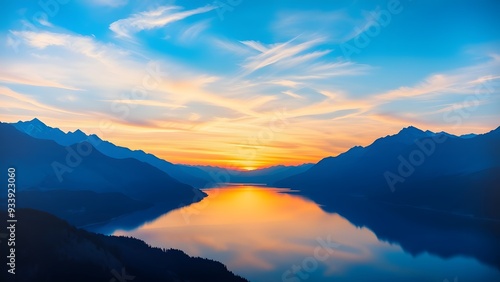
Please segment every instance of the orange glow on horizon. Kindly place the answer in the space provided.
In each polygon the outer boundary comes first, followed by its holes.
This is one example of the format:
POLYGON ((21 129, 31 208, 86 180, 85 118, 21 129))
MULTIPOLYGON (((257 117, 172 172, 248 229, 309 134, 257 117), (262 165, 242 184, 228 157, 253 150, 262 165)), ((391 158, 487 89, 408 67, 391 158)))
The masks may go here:
MULTIPOLYGON (((66 132, 80 129, 87 134, 96 134, 102 139, 132 150, 142 150, 172 163, 177 164, 214 166, 235 170, 248 171, 265 168, 277 165, 300 165, 306 163, 316 163, 327 156, 335 156, 348 150, 354 146, 366 146, 382 136, 395 134, 408 124, 395 123, 383 126, 374 126, 381 121, 372 120, 363 127, 354 127, 348 122, 338 124, 339 131, 331 135, 327 134, 317 137, 302 125, 292 126, 286 130, 273 134, 273 138, 268 140, 261 140, 253 138, 265 125, 251 130, 244 128, 239 129, 232 126, 233 122, 229 121, 219 130, 209 129, 194 131, 165 130, 152 125, 134 125, 122 122, 112 121, 109 128, 101 128, 102 120, 89 117, 76 116, 72 119, 61 119, 46 117, 38 118, 48 126, 58 128, 66 132)), ((481 133, 487 132, 493 129, 486 126, 464 126, 454 131, 444 130, 452 134, 481 133)), ((14 122, 32 120, 32 116, 16 116, 2 117, 1 122, 14 122)), ((422 130, 428 129, 436 132, 443 131, 440 127, 429 125, 416 125, 422 130)))

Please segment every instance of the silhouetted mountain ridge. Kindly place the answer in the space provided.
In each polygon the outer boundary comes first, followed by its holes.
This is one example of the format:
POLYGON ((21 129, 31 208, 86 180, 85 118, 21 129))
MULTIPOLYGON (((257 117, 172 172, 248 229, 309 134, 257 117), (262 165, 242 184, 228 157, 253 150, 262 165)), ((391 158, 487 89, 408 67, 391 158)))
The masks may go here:
POLYGON ((453 212, 469 214, 480 217, 500 218, 500 208, 497 208, 491 199, 500 198, 499 176, 495 173, 500 167, 500 128, 470 138, 462 138, 446 133, 425 132, 414 127, 408 127, 396 134, 377 139, 370 146, 354 148, 337 156, 323 159, 307 171, 277 182, 276 186, 300 189, 305 194, 315 200, 325 203, 336 194, 354 195, 392 202, 453 212))
MULTIPOLYGON (((179 182, 160 170, 148 164, 132 158, 116 159, 103 155, 88 142, 84 142, 64 147, 51 140, 37 139, 19 131, 9 124, 0 123, 0 135, 9 137, 2 140, 2 146, 0 146, 0 168, 5 171, 10 167, 14 167, 18 176, 16 180, 18 192, 64 190, 69 191, 64 194, 58 194, 61 201, 72 201, 73 197, 77 197, 77 193, 70 193, 70 191, 92 191, 96 193, 115 193, 122 194, 126 197, 116 197, 116 203, 137 203, 129 206, 142 209, 150 204, 159 203, 172 209, 198 201, 206 194, 188 185, 179 182)), ((91 214, 82 215, 76 213, 74 221, 67 217, 68 213, 60 209, 58 215, 79 224, 80 217, 91 218, 91 214)), ((98 198, 107 196, 98 194, 94 202, 88 201, 89 205, 99 203, 98 198)), ((48 207, 44 210, 54 211, 44 203, 39 202, 38 208, 48 207)), ((92 206, 87 206, 88 210, 100 210, 100 207, 92 206)), ((118 214, 109 213, 110 218, 118 214)), ((132 209, 122 209, 129 212, 134 211, 132 209)), ((32 198, 40 201, 43 197, 32 198)), ((112 205, 102 201, 102 205, 112 205)), ((121 210, 115 207, 115 211, 121 210)))
POLYGON ((278 165, 260 169, 246 171, 238 170, 234 170, 213 166, 195 166, 197 167, 218 181, 221 180, 225 182, 238 183, 271 184, 279 180, 304 172, 313 166, 313 164, 307 163, 302 165, 292 166, 278 165))
POLYGON ((30 121, 21 121, 11 124, 18 130, 31 136, 39 139, 52 140, 61 145, 66 146, 77 144, 83 142, 90 142, 98 151, 107 156, 118 159, 133 158, 149 164, 163 171, 180 182, 185 183, 198 188, 202 188, 214 186, 218 183, 226 181, 238 183, 258 183, 269 184, 290 176, 307 170, 313 164, 305 164, 297 166, 285 166, 281 165, 252 171, 242 171, 210 166, 203 166, 176 164, 168 162, 142 150, 132 150, 128 148, 119 146, 105 140, 94 134, 87 135, 79 129, 72 132, 64 133, 61 129, 49 127, 37 118, 30 121))
POLYGON ((61 145, 66 146, 74 145, 83 142, 89 142, 100 152, 105 155, 113 158, 120 159, 133 158, 149 164, 161 170, 177 180, 183 183, 196 187, 204 187, 208 182, 208 175, 203 175, 204 172, 200 170, 199 173, 205 177, 201 178, 185 172, 180 165, 176 165, 157 157, 152 154, 146 153, 142 150, 134 150, 124 147, 118 146, 108 141, 103 140, 98 136, 94 134, 87 135, 79 129, 72 132, 64 133, 61 129, 49 127, 35 117, 33 120, 25 122, 21 121, 11 124, 18 130, 31 136, 39 139, 52 140, 61 145))

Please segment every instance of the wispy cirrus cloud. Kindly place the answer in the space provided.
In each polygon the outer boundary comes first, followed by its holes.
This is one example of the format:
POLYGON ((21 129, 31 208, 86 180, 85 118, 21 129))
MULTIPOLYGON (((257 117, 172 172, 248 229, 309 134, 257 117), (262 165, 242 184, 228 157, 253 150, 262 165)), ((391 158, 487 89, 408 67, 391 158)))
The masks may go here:
POLYGON ((341 38, 346 36, 346 31, 358 22, 342 10, 332 11, 326 11, 308 10, 304 11, 290 10, 286 11, 281 11, 273 22, 271 26, 275 34, 286 37, 294 37, 299 35, 308 36, 316 36, 321 35, 330 38, 341 38))
POLYGON ((379 19, 381 11, 382 10, 378 7, 373 10, 364 11, 354 14, 348 14, 345 10, 327 11, 317 11, 313 10, 299 11, 282 11, 272 25, 274 32, 279 36, 297 36, 299 35, 312 37, 323 36, 325 41, 332 44, 340 44, 348 41, 358 36, 376 24, 379 19))
MULTIPOLYGON (((245 10, 239 8, 223 21, 218 21, 211 6, 168 4, 147 11, 141 1, 112 0, 88 0, 82 8, 102 9, 100 21, 93 21, 93 13, 60 7, 61 15, 49 17, 49 21, 33 19, 33 24, 24 19, 9 22, 0 34, 17 45, 0 46, 0 101, 3 105, 1 113, 6 120, 30 119, 36 116, 52 125, 73 130, 79 127, 89 133, 101 134, 98 129, 101 118, 113 121, 116 130, 102 137, 124 146, 156 153, 170 161, 225 165, 229 161, 260 165, 317 161, 325 156, 339 153, 355 145, 365 145, 381 135, 392 133, 409 124, 437 131, 452 129, 442 118, 442 114, 455 109, 468 110, 464 100, 483 84, 498 83, 500 57, 494 31, 488 32, 482 24, 482 18, 460 19, 488 38, 478 50, 474 41, 478 34, 468 34, 469 28, 457 39, 451 34, 433 34, 443 30, 428 28, 442 24, 423 14, 413 18, 426 21, 409 21, 415 10, 408 9, 404 17, 398 17, 398 26, 408 29, 388 28, 375 40, 381 42, 363 49, 363 55, 348 60, 340 52, 339 45, 373 27, 377 3, 362 0, 347 6, 338 1, 294 1, 293 5, 285 1, 279 5, 245 5, 245 10), (290 125, 267 144, 256 143, 278 110, 282 112, 290 125), (259 147, 257 159, 249 160, 238 154, 237 147, 259 147), (433 35, 437 43, 433 45, 417 36, 424 29, 433 35), (259 15, 259 22, 250 27, 247 12, 259 15), (150 86, 140 97, 134 96, 143 93, 145 77, 150 86), (396 51, 394 43, 409 43, 396 51), (461 48, 468 51, 442 55, 461 48), (156 63, 159 71, 149 66, 150 61, 156 63)), ((495 93, 477 103, 477 109, 460 131, 488 128, 498 124, 499 88, 494 86, 495 93)), ((6 7, 11 13, 17 12, 11 6, 30 6, 18 1, 6 7)), ((30 9, 41 9, 34 1, 30 9)))
POLYGON ((201 21, 196 23, 190 26, 189 26, 183 30, 179 38, 180 42, 185 43, 189 43, 196 39, 200 34, 208 28, 210 24, 210 20, 203 20, 201 21))
POLYGON ((28 45, 39 49, 43 49, 51 46, 62 47, 73 52, 82 54, 89 57, 100 59, 104 61, 110 58, 114 58, 121 55, 130 53, 112 44, 106 44, 98 42, 93 37, 89 36, 75 35, 67 33, 60 33, 45 31, 33 32, 35 31, 11 31, 11 33, 22 40, 28 45))
POLYGON ((113 7, 114 8, 126 5, 128 2, 128 0, 89 0, 88 2, 94 5, 101 6, 113 7))
POLYGON ((459 68, 455 70, 444 73, 438 73, 430 75, 422 81, 412 86, 403 86, 387 92, 375 95, 379 100, 390 101, 401 99, 425 99, 432 95, 434 98, 438 96, 452 96, 474 94, 479 90, 478 85, 492 84, 490 83, 499 79, 498 73, 500 73, 500 60, 495 59, 495 55, 491 55, 488 61, 471 66, 459 68))
MULTIPOLYGON (((224 49, 240 59, 239 79, 246 77, 252 79, 259 79, 261 83, 273 83, 277 85, 287 85, 293 87, 299 84, 309 84, 313 80, 322 80, 334 77, 343 76, 363 75, 370 69, 369 65, 344 60, 333 55, 334 48, 329 37, 319 33, 307 34, 301 33, 285 41, 266 43, 256 40, 251 39, 247 40, 231 41, 226 39, 214 39, 211 43, 216 46, 224 49)), ((289 25, 296 20, 295 16, 292 20, 286 20, 289 25)))
POLYGON ((462 134, 474 128, 485 128, 498 126, 494 118, 496 114, 494 109, 500 107, 500 61, 495 59, 496 54, 488 55, 487 61, 445 72, 432 74, 413 85, 402 86, 382 93, 373 94, 368 100, 372 108, 365 114, 383 122, 397 124, 412 124, 430 129, 435 128, 438 132, 442 126, 455 126, 456 124, 452 117, 459 118, 464 124, 459 129, 462 134))
POLYGON ((427 78, 423 81, 414 86, 403 86, 397 89, 378 95, 379 99, 391 101, 395 99, 414 98, 429 95, 449 94, 453 89, 459 81, 459 77, 441 74, 434 74, 427 78))
MULTIPOLYGON (((43 86, 73 91, 84 89, 85 95, 80 96, 80 109, 73 108, 74 111, 93 109, 104 114, 114 107, 127 108, 131 111, 125 120, 137 122, 144 120, 160 120, 165 110, 174 111, 178 119, 191 118, 197 105, 207 108, 218 108, 213 114, 214 117, 224 115, 257 117, 263 115, 254 109, 273 100, 273 96, 259 96, 254 93, 247 93, 238 97, 229 97, 223 89, 224 85, 218 77, 201 72, 168 60, 158 62, 158 72, 147 67, 148 59, 141 56, 136 56, 134 52, 122 52, 120 47, 110 44, 105 44, 92 37, 79 35, 43 31, 34 32, 12 31, 22 42, 22 51, 29 50, 33 53, 25 59, 14 62, 6 61, 9 71, 3 74, 0 71, 0 82, 22 85, 43 86), (130 98, 132 90, 143 87, 143 77, 152 73, 158 81, 157 88, 146 91, 147 98, 130 98), (37 72, 43 64, 45 72, 37 72), (21 70, 25 72, 25 76, 17 75, 21 70), (78 68, 71 67, 76 64, 78 68)), ((48 95, 42 92, 33 94, 36 98, 46 95, 45 99, 55 107, 66 103, 66 107, 70 107, 63 98, 71 96, 52 93, 48 95)), ((210 118, 210 114, 200 115, 200 122, 210 118)))
POLYGON ((149 30, 166 26, 170 24, 198 14, 202 14, 214 10, 216 7, 209 5, 190 10, 184 10, 181 6, 161 6, 156 9, 131 15, 130 17, 116 21, 110 24, 109 29, 113 31, 118 37, 130 38, 134 34, 143 30, 149 30))
POLYGON ((21 110, 28 114, 28 115, 35 116, 41 111, 48 113, 68 114, 72 114, 72 112, 61 107, 57 107, 46 104, 35 99, 23 93, 19 93, 9 88, 0 85, 0 101, 2 101, 2 104, 7 104, 10 106, 2 110, 7 113, 16 110, 21 110))
POLYGON ((2 71, 0 69, 0 82, 15 84, 35 86, 41 87, 58 88, 62 89, 79 91, 83 89, 81 89, 67 85, 65 85, 53 80, 49 80, 40 76, 41 75, 31 73, 27 74, 26 73, 20 74, 22 73, 16 73, 16 71, 12 69, 8 72, 2 71))
POLYGON ((253 41, 243 41, 242 43, 261 52, 260 54, 253 56, 247 58, 242 66, 249 74, 260 69, 277 63, 284 60, 292 61, 289 60, 297 59, 296 56, 322 42, 321 37, 310 41, 303 42, 296 44, 293 42, 297 39, 295 38, 284 43, 278 43, 265 47, 262 43, 253 41))

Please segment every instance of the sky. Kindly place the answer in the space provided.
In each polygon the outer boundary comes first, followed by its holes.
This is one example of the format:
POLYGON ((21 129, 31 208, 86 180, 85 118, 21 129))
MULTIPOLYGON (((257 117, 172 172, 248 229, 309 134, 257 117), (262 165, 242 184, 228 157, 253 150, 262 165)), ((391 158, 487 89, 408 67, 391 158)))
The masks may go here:
POLYGON ((279 164, 294 165, 317 161, 328 156, 335 156, 356 145, 367 146, 379 137, 393 134, 410 125, 426 130, 459 134, 488 132, 500 125, 500 1, 456 1, 389 0, 383 1, 266 0, 172 1, 92 0, 43 0, 39 1, 2 1, 0 28, 0 122, 11 122, 38 118, 48 125, 67 131, 81 130, 122 146, 143 150, 175 163, 213 165, 241 169, 255 169, 279 164))

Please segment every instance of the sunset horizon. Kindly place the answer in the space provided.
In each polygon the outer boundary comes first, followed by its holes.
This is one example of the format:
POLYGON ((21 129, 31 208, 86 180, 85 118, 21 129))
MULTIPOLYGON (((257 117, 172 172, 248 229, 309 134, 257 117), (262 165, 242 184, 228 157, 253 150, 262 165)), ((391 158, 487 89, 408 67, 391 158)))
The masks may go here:
MULTIPOLYGON (((279 164, 294 165, 318 161, 327 156, 334 156, 358 145, 365 146, 380 136, 392 134, 409 125, 436 132, 445 131, 454 134, 483 133, 498 126, 500 100, 496 94, 499 81, 500 56, 496 31, 487 27, 494 17, 488 8, 468 3, 469 26, 474 32, 465 37, 455 33, 440 37, 447 25, 466 28, 459 17, 450 16, 446 25, 439 25, 439 16, 419 23, 424 27, 438 26, 421 32, 421 27, 413 24, 430 4, 416 4, 410 1, 364 2, 327 4, 317 0, 314 4, 289 3, 260 9, 258 5, 243 2, 233 7, 188 2, 175 4, 146 3, 131 5, 92 1, 88 3, 59 4, 47 7, 35 4, 16 11, 16 4, 8 4, 13 12, 0 27, 7 43, 0 48, 4 68, 0 73, 1 120, 6 123, 36 118, 65 131, 81 130, 127 148, 144 150, 171 162, 243 168, 261 168, 279 164), (247 28, 253 21, 243 15, 254 13, 255 9, 260 10, 258 29, 247 28), (72 23, 71 17, 77 10, 81 21, 90 25, 72 23), (94 13, 101 17, 93 23, 94 13), (21 14, 21 20, 14 20, 16 14, 21 14), (39 17, 40 12, 46 12, 45 17, 39 17)), ((449 14, 460 14, 462 7, 450 5, 449 14)))
MULTIPOLYGON (((251 171, 264 169, 282 165, 287 166, 298 166, 306 164, 315 163, 326 157, 335 157, 346 152, 350 149, 358 146, 365 147, 371 144, 380 138, 387 136, 395 135, 404 128, 415 127, 426 132, 428 130, 435 133, 446 132, 446 133, 458 136, 472 134, 478 135, 487 133, 498 128, 500 125, 480 132, 458 132, 442 130, 430 130, 426 128, 422 128, 412 125, 407 125, 392 132, 385 133, 381 133, 380 136, 375 136, 364 143, 355 143, 351 146, 346 148, 344 151, 340 151, 330 155, 326 154, 318 159, 305 160, 302 162, 296 162, 288 163, 280 161, 281 159, 276 159, 276 162, 267 164, 260 166, 236 165, 238 160, 229 163, 223 162, 219 163, 209 162, 205 162, 202 160, 198 160, 198 162, 189 163, 175 160, 171 155, 162 155, 158 154, 153 151, 146 151, 144 146, 138 145, 138 147, 134 147, 120 142, 120 140, 111 140, 103 138, 99 134, 99 130, 97 133, 91 132, 87 132, 79 128, 60 128, 54 125, 45 123, 44 121, 37 117, 30 118, 32 119, 11 121, 9 123, 24 122, 30 122, 36 119, 49 127, 59 129, 66 133, 72 133, 79 130, 88 135, 95 135, 104 141, 110 142, 118 146, 124 147, 133 150, 139 150, 156 156, 164 160, 177 164, 192 166, 212 166, 235 171, 251 171)), ((248 163, 259 163, 255 160, 248 161, 246 160, 241 160, 241 164, 248 163)), ((38 129, 34 126, 32 130, 36 131, 38 129)), ((1 122, 8 122, 10 121, 0 121, 1 122)))

